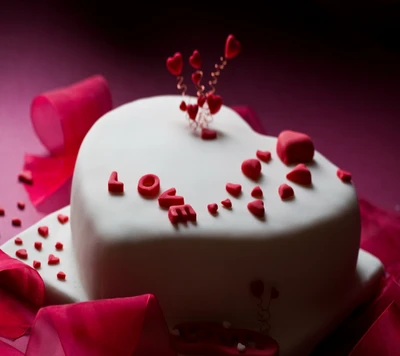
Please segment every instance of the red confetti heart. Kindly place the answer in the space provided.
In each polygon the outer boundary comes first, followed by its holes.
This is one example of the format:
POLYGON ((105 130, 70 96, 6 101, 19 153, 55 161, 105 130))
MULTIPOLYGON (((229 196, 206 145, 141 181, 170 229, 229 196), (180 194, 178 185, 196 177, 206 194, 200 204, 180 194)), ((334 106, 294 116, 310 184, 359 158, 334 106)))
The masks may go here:
POLYGON ((34 241, 34 246, 36 250, 40 251, 42 248, 42 242, 37 242, 39 241, 35 242, 34 241))
POLYGON ((242 171, 244 175, 253 180, 258 180, 261 174, 261 164, 259 160, 255 159, 248 159, 243 162, 241 166, 242 171))
POLYGON ((61 271, 57 273, 57 276, 58 280, 64 281, 66 278, 66 274, 63 272, 61 271))
POLYGON ((19 237, 16 237, 14 241, 16 245, 22 245, 23 244, 23 240, 19 237))
POLYGON ((214 115, 215 114, 221 109, 222 105, 222 97, 219 95, 212 94, 207 96, 206 100, 209 108, 210 114, 214 115))
POLYGON ((257 186, 255 187, 254 187, 251 193, 251 196, 257 198, 259 198, 263 196, 263 192, 261 188, 262 187, 257 186))
POLYGON ((207 208, 210 213, 210 214, 215 215, 217 213, 218 209, 218 205, 215 203, 211 203, 213 204, 209 204, 208 203, 207 208))
POLYGON ((69 221, 69 217, 67 216, 68 215, 58 214, 57 218, 60 223, 63 224, 64 224, 69 221))
POLYGON ((26 250, 27 249, 20 249, 16 251, 16 256, 21 259, 26 259, 28 258, 28 254, 26 250))
POLYGON ((39 269, 41 266, 41 262, 36 260, 33 261, 33 266, 35 269, 39 269))
POLYGON ((207 128, 203 128, 201 134, 201 138, 204 140, 212 140, 217 138, 217 132, 214 130, 207 128))
POLYGON ((49 228, 46 226, 41 226, 38 228, 38 232, 40 236, 45 238, 46 237, 48 236, 49 232, 49 228))
POLYGON ((56 250, 62 250, 63 248, 63 244, 61 242, 57 242, 55 245, 56 250))
POLYGON ((174 188, 170 188, 161 194, 158 199, 159 205, 164 208, 169 208, 170 206, 177 205, 183 205, 184 203, 184 197, 176 195, 176 189, 174 188))
POLYGON ((179 107, 181 111, 185 112, 187 110, 187 106, 185 101, 182 101, 179 107))
POLYGON ((236 40, 235 36, 231 34, 227 37, 225 45, 225 58, 227 59, 231 59, 235 57, 240 53, 242 48, 240 42, 236 40))
POLYGON ((193 73, 191 77, 192 81, 195 86, 199 85, 200 82, 202 78, 202 74, 198 72, 194 72, 196 73, 193 73))
POLYGON ((26 170, 19 173, 18 178, 19 181, 26 184, 32 184, 33 182, 32 172, 28 170, 26 170))
POLYGON ((341 169, 338 169, 337 174, 338 178, 342 180, 342 181, 347 183, 351 182, 352 178, 352 176, 350 172, 345 171, 341 169))
POLYGON ((110 176, 108 182, 108 190, 110 193, 114 193, 119 194, 124 192, 124 183, 119 181, 118 178, 118 173, 115 171, 113 171, 110 176))
POLYGON ((264 203, 263 201, 258 199, 251 202, 247 205, 249 211, 254 215, 261 218, 265 216, 265 212, 264 203))
POLYGON ((257 298, 261 298, 264 292, 264 283, 260 280, 256 280, 250 283, 250 291, 253 296, 257 298))
POLYGON ((203 95, 202 95, 198 97, 197 102, 197 103, 199 107, 203 107, 204 104, 206 100, 206 97, 203 95))
POLYGON ((172 57, 168 57, 166 63, 167 68, 170 73, 175 76, 179 76, 181 74, 183 67, 183 61, 181 53, 177 52, 172 57))
POLYGON ((241 194, 242 188, 243 187, 239 184, 229 183, 226 184, 226 189, 228 193, 229 193, 235 197, 237 197, 241 194))
POLYGON ((286 164, 301 163, 305 163, 309 162, 313 160, 314 152, 315 151, 313 143, 311 139, 308 135, 301 133, 287 130, 280 133, 278 137, 277 144, 277 153, 281 160, 286 164))
POLYGON ((202 64, 202 62, 200 54, 198 50, 194 50, 193 54, 190 56, 189 61, 190 65, 195 69, 200 69, 202 64))
POLYGON ((187 106, 187 112, 190 119, 195 120, 197 115, 198 111, 199 108, 197 104, 190 104, 188 105, 187 106))
POLYGON ((286 184, 281 184, 278 189, 278 192, 282 200, 284 200, 289 199, 294 197, 294 192, 293 188, 286 184))
POLYGON ((24 210, 25 208, 25 203, 21 201, 19 201, 18 203, 17 201, 17 206, 20 210, 24 210))
POLYGON ((13 218, 11 222, 13 226, 18 227, 20 227, 22 223, 21 220, 22 219, 17 218, 13 218))
POLYGON ((54 265, 59 264, 60 260, 59 257, 53 256, 55 255, 51 254, 48 257, 48 265, 54 265))
POLYGON ((287 179, 295 183, 302 185, 311 185, 312 181, 311 173, 307 167, 303 164, 298 164, 293 170, 286 175, 287 179))
POLYGON ((258 159, 266 163, 268 163, 271 159, 271 152, 267 151, 265 151, 257 150, 256 155, 258 159))
POLYGON ((232 203, 230 199, 226 199, 222 201, 221 200, 221 204, 226 208, 230 208, 232 207, 232 203))

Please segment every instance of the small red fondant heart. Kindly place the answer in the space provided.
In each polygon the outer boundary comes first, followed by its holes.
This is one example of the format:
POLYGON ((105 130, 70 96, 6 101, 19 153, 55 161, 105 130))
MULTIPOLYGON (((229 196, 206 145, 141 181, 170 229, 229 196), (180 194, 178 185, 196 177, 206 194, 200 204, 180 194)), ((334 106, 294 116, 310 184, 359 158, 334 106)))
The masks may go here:
POLYGON ((279 296, 279 291, 274 287, 272 287, 270 293, 270 298, 273 299, 277 299, 279 296))
POLYGON ((203 128, 201 132, 201 138, 204 140, 212 140, 217 138, 217 132, 214 130, 207 128, 203 128))
POLYGON ((25 208, 25 203, 21 201, 19 201, 18 203, 17 201, 17 206, 20 210, 24 210, 25 208))
POLYGON ((19 173, 18 178, 19 181, 23 183, 30 184, 34 183, 33 182, 32 172, 28 170, 26 170, 19 173))
POLYGON ((190 65, 194 68, 196 69, 200 69, 202 64, 202 62, 200 54, 198 50, 194 50, 193 54, 190 56, 189 61, 190 65))
POLYGON ((231 59, 237 56, 241 51, 241 45, 239 41, 237 41, 234 35, 230 34, 227 38, 226 40, 225 47, 225 58, 227 59, 231 59))
POLYGON ((264 292, 264 283, 260 280, 256 280, 250 283, 250 291, 253 296, 257 298, 261 298, 264 292))
POLYGON ((63 272, 61 271, 57 273, 57 277, 59 281, 60 280, 64 281, 66 278, 66 274, 63 272))
POLYGON ((43 237, 47 237, 49 233, 49 228, 46 226, 40 226, 38 229, 38 231, 39 235, 43 237))
POLYGON ((60 223, 63 224, 64 224, 69 221, 69 217, 67 216, 68 215, 58 214, 57 218, 60 223))
POLYGON ((203 107, 204 104, 206 100, 206 97, 203 95, 202 95, 198 97, 197 102, 197 103, 199 107, 203 107))
POLYGON ((39 241, 35 242, 34 241, 34 246, 36 250, 40 251, 42 248, 42 242, 37 242, 39 241))
POLYGON ((191 104, 187 105, 187 111, 188 115, 191 120, 195 120, 197 115, 198 111, 199 108, 197 104, 191 104))
POLYGON ((208 95, 206 100, 209 108, 210 114, 214 115, 215 114, 220 110, 223 102, 222 103, 222 98, 220 95, 210 94, 212 95, 208 95))
POLYGON ((33 261, 33 266, 35 269, 39 269, 41 266, 41 262, 36 260, 33 261))
POLYGON ((282 200, 284 200, 289 199, 294 197, 294 192, 293 188, 286 184, 281 184, 278 189, 278 192, 282 200))
POLYGON ((239 184, 229 183, 226 184, 226 189, 228 193, 229 193, 235 197, 237 197, 241 194, 242 188, 243 187, 239 184))
POLYGON ((14 241, 16 245, 22 245, 23 244, 23 240, 19 237, 16 237, 14 241))
POLYGON ((181 53, 178 52, 173 55, 175 56, 169 57, 167 58, 166 63, 167 68, 170 73, 175 76, 179 76, 181 74, 183 67, 183 61, 181 53))
POLYGON ((311 139, 308 135, 298 132, 288 130, 280 133, 278 137, 277 144, 277 153, 280 158, 285 164, 302 163, 306 163, 312 161, 314 156, 314 151, 315 151, 313 143, 311 139))
POLYGON ((258 199, 251 202, 247 205, 249 211, 254 215, 258 217, 264 217, 265 213, 264 203, 263 201, 258 199))
POLYGON ((22 219, 17 218, 13 218, 11 222, 13 226, 18 227, 20 227, 22 223, 21 220, 22 219))
POLYGON ((185 101, 182 101, 179 107, 181 111, 185 112, 187 110, 187 106, 185 101))
POLYGON ((124 192, 124 183, 119 181, 118 178, 118 173, 115 171, 113 171, 110 176, 108 182, 108 190, 110 193, 114 193, 119 194, 124 192))
POLYGON ((212 203, 207 205, 207 208, 210 213, 210 214, 215 215, 217 213, 218 209, 218 205, 216 203, 212 203))
POLYGON ((255 159, 248 159, 243 162, 241 166, 242 171, 244 175, 253 180, 258 180, 261 174, 261 164, 259 160, 255 159))
POLYGON ((21 259, 26 259, 28 258, 28 254, 26 250, 27 249, 20 249, 16 251, 16 256, 21 259))
POLYGON ((226 208, 231 208, 232 206, 231 200, 230 199, 226 199, 222 201, 221 200, 221 204, 226 208))
POLYGON ((338 169, 337 174, 338 178, 342 180, 342 181, 347 183, 351 182, 352 178, 352 176, 350 172, 345 171, 341 169, 338 169))
POLYGON ((5 214, 5 209, 1 207, 0 208, 0 216, 4 216, 5 214))
POLYGON ((262 187, 257 186, 255 187, 254 187, 251 193, 251 196, 255 198, 261 198, 263 196, 263 192, 261 188, 262 187))
POLYGON ((271 159, 271 153, 269 151, 265 151, 257 150, 256 155, 258 159, 264 162, 268 163, 271 159))
POLYGON ((60 242, 58 242, 55 244, 55 248, 58 250, 62 250, 63 248, 63 244, 60 242))
POLYGON ((54 265, 59 264, 60 260, 59 257, 53 256, 55 255, 51 254, 48 257, 48 265, 54 265))
POLYGON ((202 74, 199 72, 194 72, 191 77, 192 81, 195 86, 199 85, 200 82, 202 78, 202 74))
POLYGON ((161 194, 158 199, 159 206, 164 208, 168 208, 175 205, 183 205, 185 204, 184 199, 184 197, 176 195, 176 189, 174 188, 170 188, 161 194))
POLYGON ((298 164, 293 170, 286 175, 287 179, 295 183, 303 185, 311 185, 312 181, 312 178, 311 173, 307 167, 303 164, 298 164))

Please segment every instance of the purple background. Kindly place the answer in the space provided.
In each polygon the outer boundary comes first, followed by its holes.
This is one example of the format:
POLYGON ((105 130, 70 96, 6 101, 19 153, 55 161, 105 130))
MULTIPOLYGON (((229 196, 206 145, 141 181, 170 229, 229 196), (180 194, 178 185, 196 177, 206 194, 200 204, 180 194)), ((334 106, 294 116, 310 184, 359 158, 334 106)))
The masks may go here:
POLYGON ((88 1, 58 3, 10 1, 0 2, 0 205, 6 209, 6 217, 0 217, 0 244, 52 211, 68 204, 68 187, 55 196, 37 211, 30 203, 23 186, 15 180, 22 167, 24 153, 46 155, 45 150, 33 132, 29 115, 29 107, 34 96, 44 91, 72 83, 94 74, 103 74, 109 82, 115 106, 145 96, 175 93, 175 80, 165 69, 165 58, 178 50, 188 57, 196 47, 202 54, 207 72, 222 53, 226 35, 233 32, 243 45, 243 53, 230 63, 222 75, 219 88, 226 105, 250 105, 259 116, 268 134, 277 135, 283 129, 300 130, 311 135, 318 150, 342 168, 352 172, 360 196, 388 210, 400 210, 400 194, 398 188, 400 170, 398 161, 400 105, 400 46, 398 42, 398 6, 383 3, 377 7, 370 1, 366 7, 334 7, 321 3, 301 7, 288 4, 264 9, 255 8, 215 9, 216 5, 205 5, 194 10, 186 5, 179 10, 116 0, 105 5, 93 5, 88 1), (11 218, 15 216, 22 218, 22 228, 11 227, 11 218), (19 211, 16 206, 18 199, 26 202, 26 211, 19 211))

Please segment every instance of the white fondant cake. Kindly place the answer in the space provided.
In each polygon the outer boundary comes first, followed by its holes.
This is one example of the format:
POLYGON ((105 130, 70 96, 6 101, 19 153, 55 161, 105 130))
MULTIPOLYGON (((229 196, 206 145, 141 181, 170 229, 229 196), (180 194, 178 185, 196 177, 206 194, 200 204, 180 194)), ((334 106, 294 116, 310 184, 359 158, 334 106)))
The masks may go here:
MULTIPOLYGON (((29 256, 26 262, 32 265, 35 254, 32 241, 37 238, 37 226, 51 224, 48 240, 63 239, 64 246, 59 267, 45 265, 43 258, 40 272, 48 287, 48 297, 72 301, 154 293, 158 299, 169 324, 188 321, 227 321, 239 328, 258 328, 258 300, 250 291, 250 283, 258 279, 264 283, 263 305, 268 309, 270 335, 278 341, 281 355, 306 355, 325 336, 363 299, 368 297, 382 273, 382 265, 377 259, 359 249, 360 233, 360 219, 356 193, 352 183, 344 183, 337 176, 337 167, 316 151, 313 163, 307 164, 312 176, 312 187, 307 187, 288 181, 285 175, 294 168, 286 165, 276 155, 277 138, 257 134, 232 110, 223 105, 211 127, 219 132, 216 140, 206 141, 191 132, 179 106, 182 98, 178 96, 162 96, 136 101, 120 107, 108 113, 93 126, 81 146, 75 169, 72 189, 71 206, 61 210, 63 214, 71 214, 71 224, 59 225, 55 213, 22 234, 29 256), (197 222, 173 225, 168 217, 168 211, 160 207, 156 198, 143 198, 137 190, 138 182, 145 174, 156 174, 160 180, 160 193, 173 187, 197 213, 197 222), (262 162, 262 176, 256 183, 242 174, 241 165, 244 160, 256 158, 256 150, 270 151, 273 157, 269 163, 262 162), (256 218, 248 209, 247 204, 254 200, 250 193, 256 185, 261 187, 266 211, 265 219, 256 218), (124 183, 124 194, 111 194, 108 190, 108 179, 113 171, 118 172, 118 179, 124 183), (294 188, 295 198, 283 202, 278 193, 278 187, 285 182, 294 188), (238 197, 231 196, 225 189, 227 183, 241 184, 243 193, 238 197), (212 215, 206 208, 211 202, 219 205, 218 214, 212 215), (67 274, 67 280, 62 282, 55 279, 58 268, 67 274), (232 209, 226 209, 219 203, 227 197, 232 201, 232 209), (270 301, 270 292, 273 288, 279 292, 279 297, 270 301)), ((13 257, 18 247, 10 240, 3 248, 13 257)))

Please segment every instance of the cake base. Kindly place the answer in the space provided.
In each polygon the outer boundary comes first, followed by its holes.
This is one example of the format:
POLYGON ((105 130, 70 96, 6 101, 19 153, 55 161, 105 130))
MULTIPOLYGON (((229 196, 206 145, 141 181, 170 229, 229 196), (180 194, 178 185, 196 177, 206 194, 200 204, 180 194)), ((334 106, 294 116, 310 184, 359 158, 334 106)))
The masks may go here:
MULTIPOLYGON (((18 235, 23 241, 23 245, 16 245, 13 238, 0 247, 5 252, 16 259, 16 251, 21 248, 25 248, 28 253, 28 258, 22 261, 32 266, 34 260, 41 261, 41 266, 38 270, 46 285, 46 304, 60 304, 89 300, 81 284, 72 247, 71 231, 69 222, 61 224, 56 217, 60 214, 70 216, 70 207, 68 206, 51 214, 18 235), (43 225, 49 227, 49 235, 45 239, 38 234, 38 227, 43 225), (60 258, 60 263, 56 265, 48 265, 47 260, 50 253, 60 258), (57 274, 60 270, 66 274, 66 281, 57 280, 57 274), (42 249, 39 251, 34 248, 34 241, 42 241, 42 249), (55 245, 58 241, 63 244, 63 250, 56 250, 55 245)), ((292 313, 291 320, 287 320, 287 327, 283 330, 272 330, 271 335, 280 343, 280 356, 297 356, 308 355, 316 345, 338 326, 355 307, 369 298, 376 289, 380 278, 384 273, 382 263, 372 255, 360 249, 358 259, 356 272, 352 288, 332 305, 329 300, 326 304, 320 303, 306 310, 300 306, 296 313, 292 313)), ((171 327, 178 321, 167 320, 171 327)), ((233 327, 242 327, 240 324, 233 327)))

